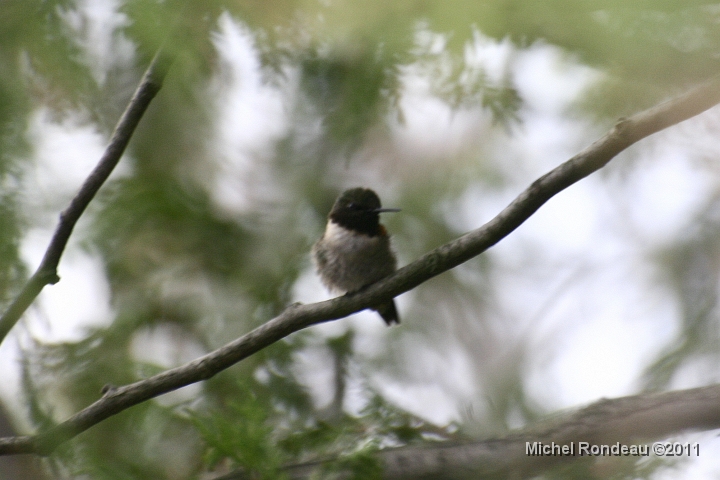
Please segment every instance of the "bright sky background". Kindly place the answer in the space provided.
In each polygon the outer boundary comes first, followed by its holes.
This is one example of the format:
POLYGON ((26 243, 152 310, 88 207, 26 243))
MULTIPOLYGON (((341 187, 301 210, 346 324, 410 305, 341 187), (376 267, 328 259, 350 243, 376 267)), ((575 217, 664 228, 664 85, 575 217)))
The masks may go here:
MULTIPOLYGON (((619 181, 611 176, 593 175, 561 193, 494 249, 499 261, 512 267, 502 280, 503 305, 523 321, 516 329, 529 334, 542 358, 530 371, 530 394, 550 410, 581 406, 597 400, 635 393, 635 381, 648 363, 678 331, 678 307, 672 293, 646 289, 655 272, 637 253, 640 243, 661 245, 673 237, 717 183, 693 163, 684 146, 693 143, 693 120, 641 142, 640 167, 624 180, 620 196, 607 183, 619 181), (523 270, 530 245, 542 270, 526 275, 523 270), (633 225, 635 241, 629 241, 623 223, 633 225)), ((540 45, 519 53, 513 71, 524 105, 522 126, 496 142, 507 151, 508 167, 516 180, 514 187, 488 198, 483 192, 469 191, 465 208, 455 216, 465 229, 476 228, 498 212, 536 178, 576 153, 604 130, 564 115, 574 100, 599 73, 576 64, 553 47, 540 45)), ((282 93, 262 82, 251 36, 225 16, 215 42, 232 80, 215 86, 221 111, 217 154, 229 158, 227 169, 215 178, 215 200, 220 207, 241 212, 244 202, 242 181, 261 182, 266 174, 254 159, 262 156, 288 125, 282 106, 282 93)), ((45 215, 35 218, 22 243, 22 255, 32 270, 39 264, 59 214, 99 158, 107 140, 79 117, 58 122, 41 109, 37 111, 29 130, 37 149, 24 177, 27 204, 43 208, 45 215)), ((53 341, 78 339, 86 326, 112 320, 108 286, 99 260, 72 240, 60 264, 61 283, 47 287, 23 321, 31 334, 53 341)), ((402 102, 407 123, 395 131, 397 141, 419 151, 446 151, 467 136, 474 120, 452 112, 448 106, 429 94, 428 85, 408 72, 402 102)), ((459 355, 452 372, 436 372, 443 388, 383 385, 384 391, 398 404, 440 424, 458 418, 459 400, 448 395, 447 385, 455 384, 460 397, 476 393, 462 385, 467 366, 459 355)), ((112 13, 114 2, 87 2, 86 10, 93 23, 87 47, 88 55, 102 58, 109 48, 111 27, 124 21, 112 13)), ((720 440, 712 432, 687 436, 689 442, 701 441, 701 454, 683 474, 696 479, 720 474, 720 440)), ((17 342, 24 341, 17 328, 0 349, 0 368, 6 375, 0 393, 7 402, 17 404, 17 342)), ((358 329, 358 349, 371 355, 377 336, 387 332, 381 322, 367 320, 371 314, 363 312, 351 320, 358 329)), ((510 46, 481 39, 472 54, 501 71, 510 46)), ((294 291, 298 301, 309 302, 329 298, 312 271, 303 274, 294 291)), ((680 387, 698 386, 708 382, 701 372, 688 371, 680 387)), ((346 325, 340 322, 316 327, 330 336, 343 332, 346 325)), ((178 352, 159 352, 158 361, 172 364, 178 352)), ((152 350, 153 339, 148 337, 140 350, 152 350)), ((716 109, 703 115, 716 120, 720 115, 716 109)), ((122 162, 115 176, 126 172, 122 162)), ((308 381, 325 382, 308 374, 308 381)), ((610 164, 623 161, 624 153, 610 164)))

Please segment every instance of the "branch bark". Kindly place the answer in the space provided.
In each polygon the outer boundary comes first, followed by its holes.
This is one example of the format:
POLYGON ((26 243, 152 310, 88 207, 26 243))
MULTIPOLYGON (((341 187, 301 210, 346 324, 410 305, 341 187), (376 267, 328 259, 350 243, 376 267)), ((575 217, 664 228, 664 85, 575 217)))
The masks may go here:
POLYGON ((109 389, 104 396, 59 425, 32 436, 0 438, 0 455, 26 453, 49 454, 59 445, 107 418, 134 405, 193 383, 208 379, 223 370, 292 333, 316 324, 340 318, 390 299, 478 255, 502 239, 519 226, 553 196, 569 186, 601 168, 627 147, 651 134, 699 114, 720 102, 720 75, 684 94, 628 118, 622 119, 605 135, 581 152, 534 182, 494 218, 484 225, 428 253, 385 279, 361 291, 319 303, 305 305, 295 304, 290 306, 279 315, 254 330, 218 349, 186 364, 129 385, 109 389))
MULTIPOLYGON (((465 443, 440 442, 382 450, 375 454, 382 467, 384 479, 405 480, 422 478, 443 479, 511 478, 517 479, 537 476, 541 472, 553 467, 582 459, 592 461, 610 456, 589 456, 590 446, 612 446, 618 444, 628 446, 648 446, 647 455, 640 453, 636 458, 656 455, 650 442, 693 429, 708 430, 720 427, 720 385, 656 394, 643 394, 613 399, 604 399, 578 411, 509 434, 505 437, 465 443), (552 447, 557 444, 556 452, 567 446, 567 454, 528 455, 528 443, 532 449, 536 442, 552 447), (581 449, 586 442, 588 450, 581 449)), ((291 480, 310 479, 325 462, 319 461, 286 467, 285 472, 291 480)), ((239 480, 249 478, 246 473, 237 471, 215 480, 239 480)), ((691 450, 690 455, 697 455, 691 450)))
POLYGON ((170 64, 160 50, 156 53, 126 109, 117 124, 104 154, 94 169, 86 179, 78 192, 67 207, 60 215, 60 219, 49 245, 39 266, 10 306, 0 318, 0 344, 46 285, 57 283, 60 279, 57 273, 57 267, 74 227, 90 202, 116 166, 127 146, 134 131, 154 97, 160 89, 170 64))
MULTIPOLYGON (((720 384, 694 389, 656 394, 644 394, 613 399, 603 399, 556 422, 514 433, 502 438, 443 448, 439 446, 428 451, 421 448, 408 448, 380 453, 387 478, 401 479, 420 478, 424 473, 433 478, 441 478, 454 470, 472 478, 491 475, 508 475, 512 478, 524 478, 562 463, 580 458, 589 459, 580 449, 579 441, 592 445, 639 445, 693 429, 708 430, 720 427, 720 384), (527 455, 527 445, 535 442, 540 442, 544 445, 573 446, 574 455, 527 455)), ((649 455, 655 455, 650 448, 649 455)))

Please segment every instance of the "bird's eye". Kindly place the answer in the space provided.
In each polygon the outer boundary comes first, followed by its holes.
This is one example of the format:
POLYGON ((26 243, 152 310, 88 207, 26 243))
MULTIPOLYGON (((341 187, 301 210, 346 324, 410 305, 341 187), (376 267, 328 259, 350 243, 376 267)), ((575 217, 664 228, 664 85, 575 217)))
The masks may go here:
POLYGON ((347 208, 355 210, 359 208, 359 205, 354 202, 352 202, 347 205, 347 208))

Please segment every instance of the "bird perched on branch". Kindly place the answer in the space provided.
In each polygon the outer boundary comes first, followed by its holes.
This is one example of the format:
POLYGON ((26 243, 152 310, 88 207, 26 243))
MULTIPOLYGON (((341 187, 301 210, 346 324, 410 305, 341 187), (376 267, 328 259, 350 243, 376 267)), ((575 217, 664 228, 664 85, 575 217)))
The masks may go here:
MULTIPOLYGON (((382 208, 380 200, 375 191, 365 188, 355 188, 344 191, 336 200, 329 214, 325 232, 312 248, 312 256, 322 282, 333 292, 344 293, 356 291, 393 273, 397 267, 396 257, 391 249, 389 236, 385 228, 379 221, 379 214, 385 212, 399 212, 394 208, 382 208)), ((394 300, 373 307, 381 316, 388 326, 400 323, 394 300)))

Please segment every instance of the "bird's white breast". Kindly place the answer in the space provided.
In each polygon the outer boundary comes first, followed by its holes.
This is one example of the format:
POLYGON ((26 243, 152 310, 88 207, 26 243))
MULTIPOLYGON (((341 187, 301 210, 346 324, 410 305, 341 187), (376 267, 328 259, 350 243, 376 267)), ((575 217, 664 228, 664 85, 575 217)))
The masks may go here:
POLYGON ((314 248, 315 261, 318 265, 318 270, 324 283, 333 290, 344 292, 356 290, 390 274, 396 269, 396 260, 390 249, 389 237, 384 235, 372 236, 353 232, 329 220, 324 234, 322 238, 314 248), (318 256, 322 256, 322 262, 318 261, 318 256))
POLYGON ((326 242, 341 251, 358 252, 379 247, 381 244, 382 237, 377 236, 373 237, 363 234, 355 233, 329 220, 324 236, 326 242))

